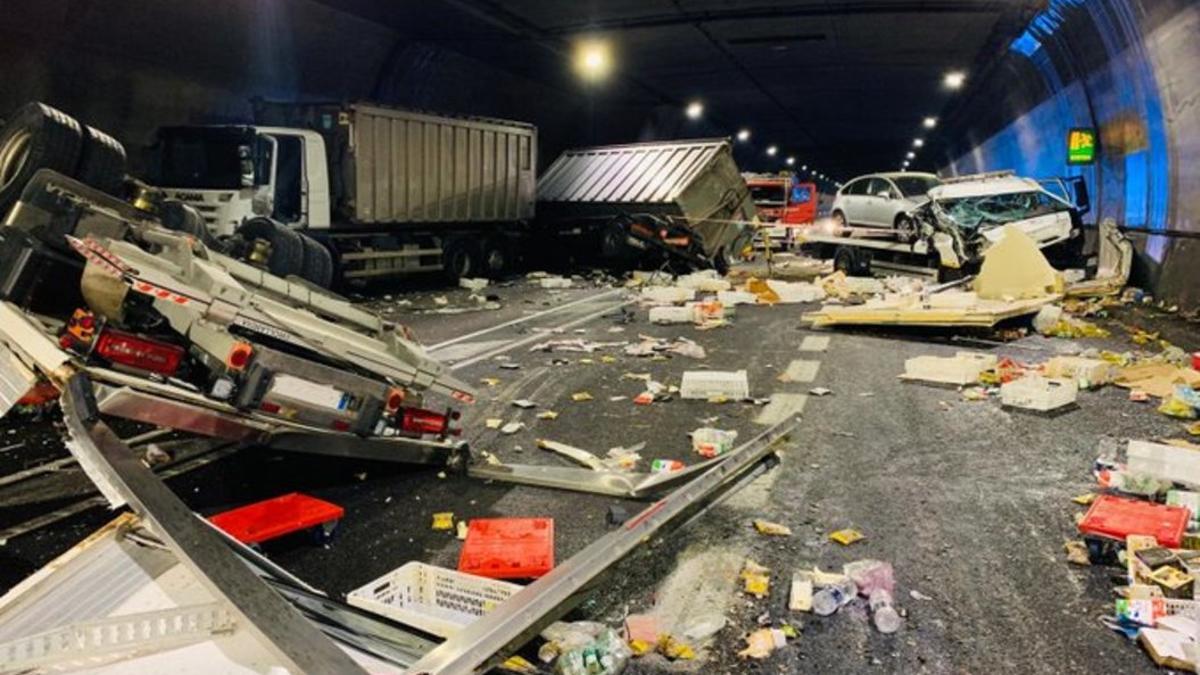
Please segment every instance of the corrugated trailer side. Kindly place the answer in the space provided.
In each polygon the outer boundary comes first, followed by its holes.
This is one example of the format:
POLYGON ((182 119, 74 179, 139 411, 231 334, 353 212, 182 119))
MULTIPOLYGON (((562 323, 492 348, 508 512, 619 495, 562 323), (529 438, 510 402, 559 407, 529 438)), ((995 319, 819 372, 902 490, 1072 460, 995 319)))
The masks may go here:
POLYGON ((348 107, 339 122, 349 127, 348 159, 339 170, 346 190, 345 206, 352 220, 361 223, 469 223, 523 220, 533 218, 536 186, 536 128, 527 124, 492 119, 441 116, 356 103, 348 107))

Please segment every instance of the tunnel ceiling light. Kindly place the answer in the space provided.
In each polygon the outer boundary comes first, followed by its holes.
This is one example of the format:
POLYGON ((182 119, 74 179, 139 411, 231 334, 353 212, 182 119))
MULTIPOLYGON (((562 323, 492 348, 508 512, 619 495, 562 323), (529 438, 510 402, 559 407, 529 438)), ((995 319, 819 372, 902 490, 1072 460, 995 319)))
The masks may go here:
POLYGON ((966 74, 961 71, 950 71, 945 74, 943 82, 945 87, 952 90, 957 90, 961 88, 965 82, 966 74))
POLYGON ((741 128, 737 133, 736 137, 739 142, 746 142, 750 139, 751 135, 751 131, 746 128, 741 128))
POLYGON ((606 78, 612 70, 612 59, 610 46, 607 42, 600 40, 583 40, 575 44, 573 61, 576 74, 582 79, 589 82, 597 82, 606 78))
POLYGON ((911 163, 907 160, 903 162, 902 163, 902 168, 907 168, 910 164, 911 163))
POLYGON ((766 150, 766 154, 773 157, 777 154, 778 150, 777 146, 771 144, 766 150))
POLYGON ((935 117, 930 116, 923 119, 923 127, 927 129, 932 129, 936 127, 938 119, 935 117))
POLYGON ((912 143, 913 147, 917 148, 921 148, 924 144, 924 140, 921 138, 915 138, 912 143))
POLYGON ((791 156, 790 156, 786 158, 786 164, 789 166, 793 166, 795 162, 795 158, 791 156))
POLYGON ((808 166, 806 165, 802 165, 801 170, 806 171, 808 170, 808 166))
POLYGON ((909 151, 906 155, 906 159, 912 160, 911 159, 915 158, 915 153, 911 151, 909 151))
POLYGON ((685 113, 688 118, 694 120, 698 120, 703 115, 704 109, 704 105, 699 101, 692 101, 686 106, 685 113))

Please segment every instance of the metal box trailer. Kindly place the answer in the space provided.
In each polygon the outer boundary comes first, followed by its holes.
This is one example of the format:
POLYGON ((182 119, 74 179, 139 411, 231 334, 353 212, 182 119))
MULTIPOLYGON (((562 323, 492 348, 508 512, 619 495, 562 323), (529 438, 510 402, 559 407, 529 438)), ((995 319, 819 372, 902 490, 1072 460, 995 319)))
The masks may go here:
POLYGON ((720 267, 749 243, 757 210, 733 157, 730 141, 723 138, 630 144, 576 149, 565 152, 541 175, 537 190, 539 221, 569 232, 571 224, 598 232, 601 255, 620 256, 623 242, 643 249, 652 244, 664 246, 683 256, 720 267))
POLYGON ((438 115, 364 103, 342 104, 297 104, 260 102, 255 105, 255 117, 259 124, 312 129, 325 138, 334 226, 354 224, 493 223, 533 218, 534 208, 537 131, 531 124, 497 119, 438 115))

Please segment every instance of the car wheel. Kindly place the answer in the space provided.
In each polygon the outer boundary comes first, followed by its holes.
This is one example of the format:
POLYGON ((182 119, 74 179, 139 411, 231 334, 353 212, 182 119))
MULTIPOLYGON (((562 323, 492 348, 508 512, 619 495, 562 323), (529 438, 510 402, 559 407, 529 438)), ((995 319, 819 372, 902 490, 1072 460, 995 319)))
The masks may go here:
POLYGON ((841 211, 834 211, 832 215, 838 230, 838 235, 843 236, 847 236, 845 231, 848 227, 848 222, 843 212, 841 211))
POLYGON ((303 247, 303 254, 301 276, 313 284, 322 288, 330 288, 333 276, 333 266, 332 257, 328 249, 320 242, 304 234, 299 234, 303 247))
POLYGON ((897 217, 895 224, 895 228, 897 232, 897 237, 901 243, 912 243, 917 237, 917 230, 915 222, 909 217, 902 215, 897 217))
POLYGON ((258 217, 247 221, 238 229, 238 234, 249 243, 260 239, 268 245, 269 251, 264 265, 270 273, 282 277, 302 274, 304 261, 304 245, 300 235, 285 226, 265 217, 258 217))
POLYGON ((81 182, 113 195, 118 194, 125 174, 127 159, 124 147, 112 137, 90 126, 85 126, 81 154, 75 176, 81 182))
POLYGON ((24 106, 16 112, 0 132, 0 219, 7 215, 8 210, 17 200, 32 175, 40 169, 47 168, 69 175, 77 169, 83 141, 80 124, 72 117, 47 105, 34 102, 24 106))

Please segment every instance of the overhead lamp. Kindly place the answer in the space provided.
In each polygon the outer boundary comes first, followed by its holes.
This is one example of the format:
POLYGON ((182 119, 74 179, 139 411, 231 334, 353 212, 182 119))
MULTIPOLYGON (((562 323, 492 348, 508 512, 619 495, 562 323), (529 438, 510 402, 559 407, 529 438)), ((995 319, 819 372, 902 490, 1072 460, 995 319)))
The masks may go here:
POLYGON ((945 74, 943 82, 945 87, 952 90, 956 90, 961 88, 965 82, 966 74, 961 71, 950 71, 945 74))
POLYGON ((786 158, 786 164, 789 166, 793 166, 795 161, 795 157, 790 156, 786 158))
POLYGON ((911 159, 915 158, 915 153, 911 151, 909 151, 906 155, 906 159, 912 160, 911 159))
POLYGON ((777 146, 771 144, 766 150, 766 154, 773 157, 777 154, 778 150, 777 146))
POLYGON ((923 119, 923 127, 927 129, 932 129, 936 127, 938 119, 935 117, 930 116, 923 119))
POLYGON ((902 168, 906 168, 909 166, 910 162, 907 160, 902 163, 902 168))
POLYGON ((575 44, 573 63, 577 75, 586 81, 595 82, 602 80, 609 74, 612 68, 612 62, 610 46, 606 41, 598 40, 584 40, 575 44))
POLYGON ((921 138, 915 138, 912 143, 913 147, 917 148, 921 148, 924 144, 924 140, 921 138))
POLYGON ((739 142, 746 142, 750 139, 751 134, 750 130, 746 128, 741 128, 737 133, 736 137, 739 142))
POLYGON ((807 165, 802 165, 801 170, 805 171, 809 170, 808 169, 807 165))
POLYGON ((702 116, 704 111, 704 107, 702 103, 698 101, 692 101, 686 106, 685 113, 689 119, 696 120, 702 116))

